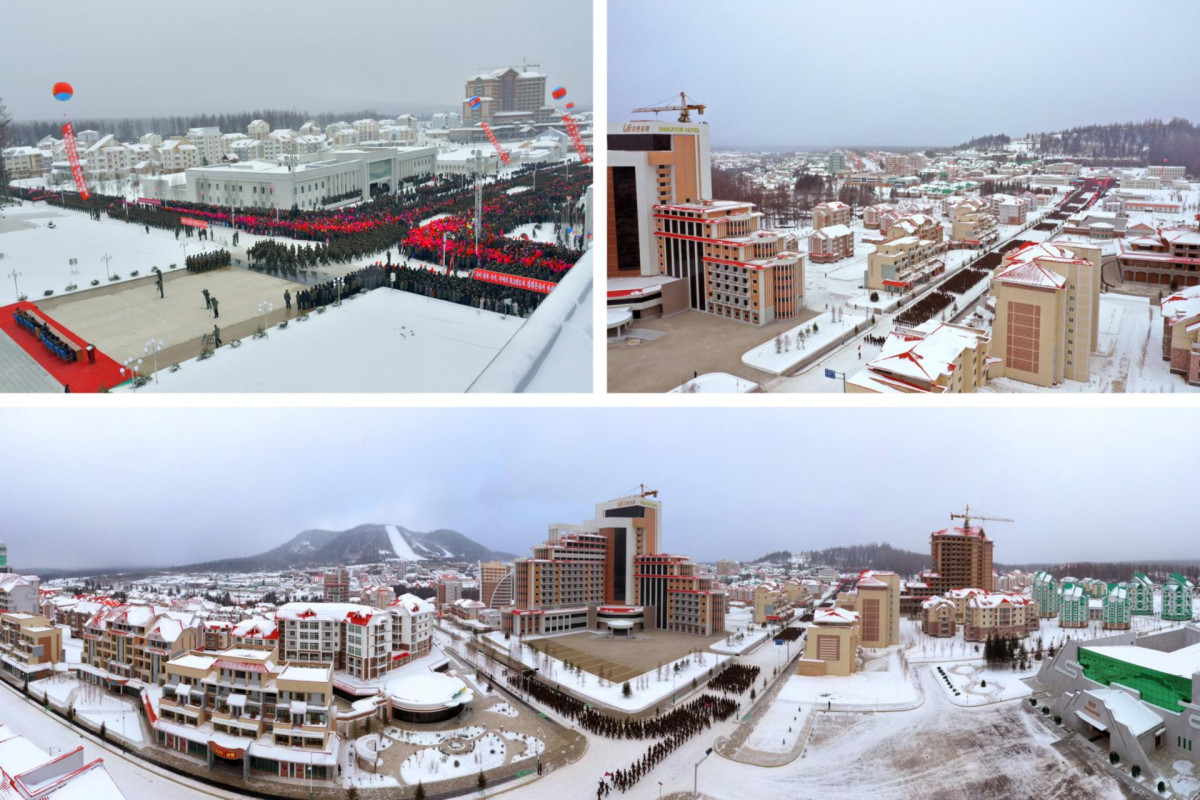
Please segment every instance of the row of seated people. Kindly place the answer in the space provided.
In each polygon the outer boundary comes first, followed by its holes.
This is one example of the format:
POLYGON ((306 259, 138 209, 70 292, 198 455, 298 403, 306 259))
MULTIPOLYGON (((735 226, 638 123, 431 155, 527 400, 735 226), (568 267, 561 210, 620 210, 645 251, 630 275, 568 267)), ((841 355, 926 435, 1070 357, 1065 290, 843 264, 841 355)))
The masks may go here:
POLYGON ((24 309, 17 309, 13 313, 16 322, 38 337, 45 347, 55 353, 65 362, 73 362, 77 360, 77 353, 74 347, 54 333, 47 323, 36 318, 24 309))

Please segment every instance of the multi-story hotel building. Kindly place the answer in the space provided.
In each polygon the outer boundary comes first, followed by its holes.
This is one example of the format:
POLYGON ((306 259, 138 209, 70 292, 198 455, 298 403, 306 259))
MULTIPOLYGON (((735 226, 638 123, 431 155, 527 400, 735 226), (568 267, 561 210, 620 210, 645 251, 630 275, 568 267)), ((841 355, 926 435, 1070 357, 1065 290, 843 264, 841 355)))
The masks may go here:
POLYGON ((970 598, 967 603, 964 641, 984 641, 993 636, 1012 636, 1023 638, 1039 628, 1039 617, 1037 603, 1031 598, 1021 594, 979 593, 970 598))
POLYGON ((952 224, 952 242, 966 242, 986 246, 998 238, 997 218, 990 205, 984 198, 967 198, 956 204, 950 212, 950 217, 952 224))
POLYGON ((760 625, 785 623, 793 617, 791 600, 784 589, 770 580, 755 587, 752 595, 754 623, 760 625))
POLYGON ((969 587, 993 591, 993 541, 987 537, 983 528, 979 526, 969 527, 953 527, 934 532, 930 536, 933 586, 935 593, 944 595, 952 589, 969 587))
POLYGON ((172 658, 197 646, 200 622, 189 612, 164 611, 150 606, 122 605, 104 608, 93 615, 84 625, 80 673, 85 680, 114 688, 136 679, 149 687, 161 683, 165 677, 164 665, 172 658))
POLYGON ((482 562, 479 567, 481 592, 480 599, 488 608, 499 608, 512 605, 514 592, 514 574, 512 565, 498 561, 482 562))
POLYGON ((725 591, 715 588, 714 576, 698 574, 694 563, 685 557, 665 554, 648 554, 636 556, 635 606, 644 607, 653 606, 655 611, 655 627, 662 630, 706 636, 719 635, 725 632, 724 621, 729 607, 725 591))
POLYGON ((436 589, 436 601, 439 612, 462 598, 462 583, 458 576, 444 573, 437 578, 436 589))
POLYGON ((1068 379, 1085 382, 1089 379, 1089 353, 1097 348, 1100 280, 1100 251, 1098 247, 1072 243, 1045 243, 1027 245, 1008 253, 992 279, 991 292, 997 303, 989 354, 993 361, 990 378, 1007 377, 1042 386, 1051 386, 1068 379))
POLYGON ((211 771, 232 771, 248 782, 255 771, 286 778, 332 779, 336 774, 340 743, 336 732, 331 665, 326 664, 280 663, 275 648, 237 648, 214 654, 193 650, 166 663, 166 679, 157 720, 153 724, 158 745, 203 760, 211 771))
POLYGON ((931 217, 924 215, 913 215, 895 221, 889 227, 882 242, 877 242, 875 251, 868 255, 868 267, 864 278, 866 289, 895 292, 908 291, 945 271, 946 246, 942 225, 931 217))
POLYGON ((887 203, 880 203, 864 207, 863 213, 863 222, 864 228, 875 230, 879 230, 881 226, 881 217, 884 213, 896 211, 895 205, 887 203))
POLYGON ((1151 235, 1128 236, 1117 241, 1117 258, 1124 280, 1177 287, 1188 287, 1200 284, 1200 233, 1191 228, 1161 228, 1151 235))
POLYGON ((818 204, 812 208, 812 226, 814 230, 820 230, 829 227, 839 225, 850 226, 852 222, 852 209, 848 204, 837 201, 833 201, 818 204))
POLYGON ((472 75, 465 83, 461 115, 464 124, 475 124, 479 122, 491 122, 498 118, 507 122, 528 117, 528 122, 545 121, 537 116, 542 112, 544 117, 546 75, 524 68, 520 70, 510 67, 472 75), (470 101, 474 97, 479 97, 481 102, 473 108, 470 101))
POLYGON ((986 330, 930 320, 914 328, 901 328, 889 334, 880 353, 846 382, 846 392, 851 393, 972 393, 987 383, 989 361, 987 351, 990 338, 986 330))
POLYGON ((334 603, 349 603, 350 587, 350 578, 348 570, 343 566, 338 566, 324 573, 323 580, 323 598, 325 602, 334 603))
MULTIPOLYGON (((752 211, 754 205, 744 204, 739 209, 722 203, 720 208, 707 207, 704 203, 685 206, 657 207, 659 211, 702 219, 707 223, 698 229, 704 234, 703 254, 707 308, 709 312, 726 318, 758 325, 795 318, 803 305, 804 257, 782 233, 757 229, 761 214, 752 211)), ((658 216, 660 230, 671 222, 658 216)), ((660 246, 671 248, 671 241, 660 240, 660 246)))
POLYGON ((1162 343, 1162 359, 1170 362, 1169 371, 1184 376, 1189 385, 1200 385, 1200 287, 1193 286, 1173 292, 1160 301, 1163 328, 1162 343))
POLYGON ((0 573, 0 611, 6 612, 39 613, 40 609, 39 599, 40 579, 37 575, 23 575, 14 572, 0 573))

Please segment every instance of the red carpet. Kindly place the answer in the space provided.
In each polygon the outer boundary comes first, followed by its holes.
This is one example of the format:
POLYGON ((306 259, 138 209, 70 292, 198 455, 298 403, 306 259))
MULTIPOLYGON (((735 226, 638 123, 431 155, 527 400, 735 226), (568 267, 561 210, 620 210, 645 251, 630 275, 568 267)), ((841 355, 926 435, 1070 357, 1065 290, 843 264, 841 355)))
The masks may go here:
POLYGON ((66 363, 44 346, 36 336, 16 322, 12 313, 17 309, 23 309, 37 314, 56 330, 79 346, 84 347, 89 343, 60 324, 31 302, 20 302, 0 308, 0 329, 5 333, 61 384, 70 386, 72 392, 98 392, 102 385, 110 389, 125 381, 120 371, 120 365, 97 349, 95 353, 95 364, 89 364, 85 356, 76 362, 66 363))

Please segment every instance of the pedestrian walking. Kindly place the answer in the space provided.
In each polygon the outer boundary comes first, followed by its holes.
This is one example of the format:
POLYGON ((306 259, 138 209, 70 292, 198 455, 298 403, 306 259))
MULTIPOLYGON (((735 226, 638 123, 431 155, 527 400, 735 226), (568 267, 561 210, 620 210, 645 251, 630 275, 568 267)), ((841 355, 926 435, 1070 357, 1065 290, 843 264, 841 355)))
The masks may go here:
POLYGON ((145 226, 145 233, 148 234, 149 234, 149 226, 147 223, 145 226))
POLYGON ((161 271, 158 271, 156 278, 156 284, 157 288, 160 293, 160 299, 165 299, 163 283, 163 277, 161 271))
POLYGON ((211 306, 214 313, 214 318, 219 318, 219 303, 216 297, 211 297, 211 306))
POLYGON ((290 313, 292 306, 292 298, 289 290, 285 290, 284 297, 286 310, 290 313))
POLYGON ((214 324, 213 333, 215 347, 221 347, 222 341, 220 335, 220 330, 218 326, 214 324))
POLYGON ((201 291, 205 299, 205 309, 212 309, 212 300, 209 292, 206 288, 201 291))

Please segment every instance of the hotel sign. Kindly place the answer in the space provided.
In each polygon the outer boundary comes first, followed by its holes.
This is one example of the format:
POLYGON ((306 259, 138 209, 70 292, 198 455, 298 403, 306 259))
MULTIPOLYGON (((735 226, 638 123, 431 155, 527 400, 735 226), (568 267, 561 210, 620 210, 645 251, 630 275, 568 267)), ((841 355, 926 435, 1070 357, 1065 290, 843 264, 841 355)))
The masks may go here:
POLYGON ((698 126, 667 125, 656 123, 625 123, 622 127, 622 133, 668 133, 691 134, 700 134, 703 130, 698 126))

